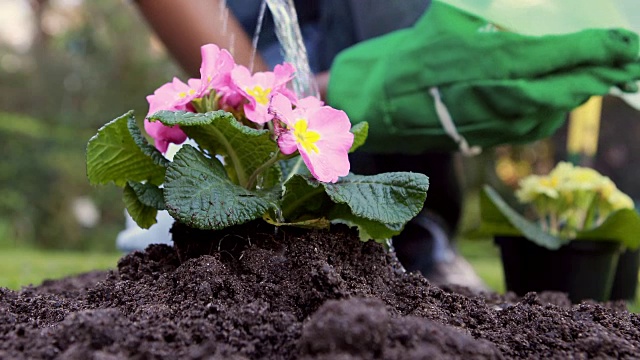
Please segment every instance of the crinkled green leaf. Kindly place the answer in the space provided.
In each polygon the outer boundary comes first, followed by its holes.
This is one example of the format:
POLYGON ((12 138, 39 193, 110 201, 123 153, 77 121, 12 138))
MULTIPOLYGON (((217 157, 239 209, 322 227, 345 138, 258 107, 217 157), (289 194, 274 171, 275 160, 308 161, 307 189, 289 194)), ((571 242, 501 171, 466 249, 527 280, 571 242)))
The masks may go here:
POLYGON ((220 229, 230 226, 247 222, 261 217, 271 209, 277 208, 274 202, 266 193, 250 191, 235 184, 229 179, 222 164, 215 158, 209 158, 191 146, 185 144, 176 154, 173 161, 168 168, 164 188, 165 204, 168 211, 175 219, 189 226, 201 229, 220 229))
POLYGON ((129 214, 136 223, 142 228, 147 229, 157 222, 156 218, 158 209, 156 207, 147 205, 142 201, 137 192, 131 184, 140 184, 128 182, 123 189, 123 200, 129 214))
POLYGON ((393 172, 367 176, 350 174, 345 177, 339 179, 337 183, 323 183, 326 192, 334 203, 347 205, 354 216, 385 224, 403 224, 417 215, 424 205, 429 185, 428 177, 424 174, 407 172, 393 172))
POLYGON ((87 148, 87 173, 89 180, 92 184, 104 184, 112 182, 121 187, 125 186, 128 181, 142 182, 147 181, 153 184, 161 184, 164 179, 165 169, 163 162, 158 158, 163 156, 149 145, 139 132, 132 134, 130 129, 137 128, 132 111, 122 116, 113 120, 102 127, 95 136, 90 139, 87 148))
POLYGON ((354 140, 352 145, 350 149, 349 148, 349 153, 353 152, 365 143, 368 136, 368 132, 369 126, 367 122, 361 122, 351 127, 351 131, 354 135, 354 140))
POLYGON ((141 203, 147 206, 152 207, 158 210, 165 210, 165 203, 164 199, 163 190, 157 186, 147 183, 128 182, 127 186, 131 188, 139 199, 141 203))
POLYGON ((170 162, 170 161, 165 158, 160 151, 157 150, 154 146, 149 143, 142 133, 133 115, 127 119, 127 127, 132 138, 136 144, 144 154, 151 158, 155 164, 166 168, 170 162))
MULTIPOLYGON (((257 130, 244 125, 237 121, 230 113, 220 110, 206 113, 201 113, 161 111, 151 116, 150 120, 157 120, 166 125, 179 125, 186 134, 197 142, 199 146, 213 154, 218 154, 222 155, 230 177, 241 186, 246 186, 252 173, 280 150, 268 130, 257 130)), ((278 167, 274 166, 264 174, 264 181, 270 185, 274 183, 273 179, 280 176, 278 167)))
POLYGON ((324 188, 321 183, 309 176, 299 175, 293 175, 284 185, 284 190, 281 201, 282 216, 288 221, 293 221, 297 220, 302 216, 324 216, 321 210, 333 205, 333 203, 327 195, 324 188))
POLYGON ((485 185, 481 196, 485 196, 484 200, 481 200, 481 215, 483 232, 490 233, 494 235, 521 235, 525 237, 538 245, 552 250, 556 250, 566 243, 567 241, 546 232, 539 226, 535 223, 528 220, 511 208, 494 189, 489 186, 485 185))
MULTIPOLYGON (((361 240, 372 240, 383 242, 400 232, 404 225, 411 217, 400 223, 387 223, 371 218, 355 215, 348 203, 337 203, 327 193, 327 188, 333 184, 322 183, 310 176, 294 175, 284 185, 285 190, 282 198, 281 207, 284 218, 295 223, 303 223, 309 216, 311 220, 327 216, 333 222, 343 223, 358 228, 361 240)), ((356 196, 361 201, 372 201, 368 195, 363 198, 356 196)), ((380 184, 380 179, 370 179, 378 186, 387 186, 380 184)), ((359 188, 353 184, 349 185, 361 191, 366 191, 370 188, 359 188)), ((418 196, 418 200, 424 202, 424 191, 422 197, 418 196)), ((362 181, 362 179, 371 177, 357 177, 357 181, 362 181)), ((396 189, 385 189, 389 192, 394 192, 396 189)), ((396 211, 399 209, 392 208, 387 211, 396 211)), ((396 181, 394 186, 399 185, 396 181)))
POLYGON ((598 227, 580 232, 576 235, 576 239, 619 241, 627 248, 632 249, 637 249, 640 245, 640 221, 640 217, 635 209, 622 209, 613 213, 598 227))
POLYGON ((361 217, 355 216, 347 205, 343 204, 338 204, 331 213, 330 216, 333 220, 333 222, 342 223, 352 227, 357 227, 359 234, 360 240, 364 241, 373 240, 380 243, 386 244, 387 240, 400 233, 404 227, 404 223, 399 224, 395 223, 386 224, 381 222, 368 219, 361 217))

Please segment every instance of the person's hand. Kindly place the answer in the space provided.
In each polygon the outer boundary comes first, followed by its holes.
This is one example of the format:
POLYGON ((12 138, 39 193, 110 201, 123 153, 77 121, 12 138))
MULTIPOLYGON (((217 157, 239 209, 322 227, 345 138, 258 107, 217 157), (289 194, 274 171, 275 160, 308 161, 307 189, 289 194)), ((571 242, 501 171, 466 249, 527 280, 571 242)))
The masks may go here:
POLYGON ((442 120, 448 112, 458 132, 470 145, 489 146, 510 142, 527 142, 552 134, 564 121, 568 112, 594 95, 605 95, 613 86, 625 91, 636 91, 635 82, 640 79, 640 64, 638 60, 638 38, 636 34, 622 29, 592 29, 566 35, 533 37, 497 30, 482 20, 439 2, 434 2, 428 13, 412 28, 399 31, 359 44, 341 53, 332 66, 327 99, 332 106, 345 110, 353 122, 369 121, 370 125, 369 149, 384 152, 419 152, 430 149, 456 149, 460 146, 444 128, 442 120), (447 110, 437 104, 440 97, 447 110))

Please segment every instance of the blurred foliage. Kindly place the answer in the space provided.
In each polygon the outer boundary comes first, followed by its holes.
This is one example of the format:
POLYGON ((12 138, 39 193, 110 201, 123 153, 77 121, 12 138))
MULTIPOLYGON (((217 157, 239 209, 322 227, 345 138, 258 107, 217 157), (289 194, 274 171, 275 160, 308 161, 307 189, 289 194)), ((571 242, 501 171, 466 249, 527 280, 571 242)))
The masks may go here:
POLYGON ((144 116, 147 110, 146 96, 179 71, 160 47, 155 46, 149 29, 129 2, 108 0, 82 1, 71 7, 60 8, 65 2, 31 1, 35 31, 32 44, 27 51, 14 49, 0 42, 0 150, 3 158, 0 164, 0 245, 33 245, 49 248, 114 249, 116 233, 124 227, 124 207, 119 190, 111 186, 92 188, 86 179, 85 150, 88 139, 105 123, 131 109, 144 116), (100 216, 97 226, 83 226, 72 211, 75 199, 89 197, 96 205, 100 216), (58 31, 52 31, 45 25, 51 16, 67 25, 58 31))

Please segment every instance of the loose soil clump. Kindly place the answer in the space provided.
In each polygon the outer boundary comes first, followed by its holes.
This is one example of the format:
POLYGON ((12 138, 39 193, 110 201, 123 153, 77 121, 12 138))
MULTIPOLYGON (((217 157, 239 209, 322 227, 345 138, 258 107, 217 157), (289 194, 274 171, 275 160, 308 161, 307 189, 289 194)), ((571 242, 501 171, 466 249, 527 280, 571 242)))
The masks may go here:
POLYGON ((335 227, 330 231, 302 231, 253 223, 221 232, 198 231, 179 225, 174 226, 175 247, 157 245, 122 257, 115 271, 90 273, 16 291, 0 288, 0 359, 397 359, 606 358, 640 358, 640 318, 619 307, 587 302, 572 306, 562 294, 529 294, 520 299, 492 294, 477 295, 460 288, 443 289, 432 286, 418 273, 405 273, 395 257, 378 244, 360 242, 356 233, 345 227, 335 227))

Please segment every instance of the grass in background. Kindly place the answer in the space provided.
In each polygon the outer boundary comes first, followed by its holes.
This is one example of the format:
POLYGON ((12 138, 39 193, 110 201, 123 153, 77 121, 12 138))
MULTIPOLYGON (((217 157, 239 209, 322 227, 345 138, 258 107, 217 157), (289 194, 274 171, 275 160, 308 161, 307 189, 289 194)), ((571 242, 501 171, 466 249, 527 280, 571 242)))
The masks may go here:
POLYGON ((94 253, 66 251, 37 250, 25 248, 5 248, 0 250, 0 286, 15 290, 28 285, 39 285, 46 279, 57 279, 94 270, 114 269, 117 265, 117 261, 122 255, 118 253, 94 253))
POLYGON ((505 293, 505 288, 504 277, 500 257, 499 250, 490 239, 459 239, 457 248, 462 256, 469 261, 480 278, 493 290, 499 293, 505 293))

